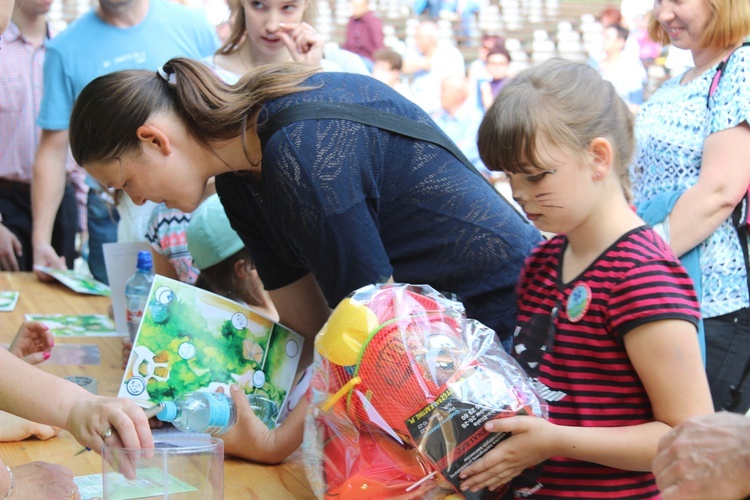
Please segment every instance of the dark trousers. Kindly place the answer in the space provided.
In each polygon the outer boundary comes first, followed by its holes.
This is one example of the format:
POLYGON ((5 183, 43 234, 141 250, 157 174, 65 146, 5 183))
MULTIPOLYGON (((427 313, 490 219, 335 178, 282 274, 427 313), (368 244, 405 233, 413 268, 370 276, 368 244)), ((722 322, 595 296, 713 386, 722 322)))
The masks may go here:
MULTIPOLYGON (((0 181, 0 213, 3 219, 2 223, 18 238, 22 246, 23 255, 17 258, 21 271, 31 271, 33 266, 33 251, 31 238, 32 228, 32 213, 30 193, 30 185, 6 181, 0 181)), ((54 223, 51 243, 58 255, 65 257, 67 267, 72 269, 76 258, 75 239, 79 227, 77 203, 73 186, 69 183, 65 187, 63 199, 54 223)))
POLYGON ((117 241, 117 228, 120 218, 119 214, 115 207, 107 204, 96 190, 90 189, 88 196, 87 206, 88 226, 88 247, 89 251, 88 264, 90 271, 95 279, 105 284, 109 284, 103 253, 103 244, 117 241))
MULTIPOLYGON (((704 319, 706 346, 706 368, 715 410, 727 409, 726 404, 731 400, 730 387, 738 384, 750 357, 750 312, 747 308, 719 317, 704 319)), ((742 395, 736 407, 732 411, 745 414, 750 407, 750 377, 747 377, 742 387, 742 395)))

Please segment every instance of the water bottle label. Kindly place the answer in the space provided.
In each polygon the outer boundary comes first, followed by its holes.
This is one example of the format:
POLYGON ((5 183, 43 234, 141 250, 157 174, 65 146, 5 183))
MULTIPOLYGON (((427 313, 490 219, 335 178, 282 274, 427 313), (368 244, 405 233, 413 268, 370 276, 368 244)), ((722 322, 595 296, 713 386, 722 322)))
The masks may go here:
POLYGON ((141 319, 143 315, 143 310, 136 309, 132 309, 126 308, 126 321, 129 323, 140 323, 141 319))
POLYGON ((228 396, 223 396, 212 393, 206 393, 209 403, 210 413, 208 426, 222 429, 229 423, 231 416, 231 405, 228 396))

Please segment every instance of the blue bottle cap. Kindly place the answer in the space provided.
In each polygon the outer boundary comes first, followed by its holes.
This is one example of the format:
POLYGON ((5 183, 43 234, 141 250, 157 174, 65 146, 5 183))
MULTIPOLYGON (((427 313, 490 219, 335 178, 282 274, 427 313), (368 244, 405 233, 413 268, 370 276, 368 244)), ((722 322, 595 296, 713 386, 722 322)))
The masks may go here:
POLYGON ((164 406, 162 410, 156 415, 157 419, 161 421, 170 422, 174 421, 177 415, 177 406, 174 402, 170 401, 161 402, 164 406))
POLYGON ((152 255, 150 251, 146 250, 142 250, 138 252, 137 267, 138 270, 150 270, 153 268, 153 264, 152 255))

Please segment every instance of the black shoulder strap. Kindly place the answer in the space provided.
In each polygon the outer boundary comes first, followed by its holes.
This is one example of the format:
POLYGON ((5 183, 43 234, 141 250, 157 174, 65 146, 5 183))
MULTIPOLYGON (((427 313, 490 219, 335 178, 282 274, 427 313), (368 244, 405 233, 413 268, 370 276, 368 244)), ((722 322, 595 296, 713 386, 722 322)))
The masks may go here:
MULTIPOLYGON (((352 103, 307 102, 293 105, 269 117, 258 124, 258 134, 264 144, 276 132, 284 126, 301 120, 320 119, 342 119, 380 128, 411 138, 432 143, 442 147, 450 152, 468 168, 487 182, 497 192, 491 182, 483 176, 441 129, 406 117, 361 104, 352 103)), ((498 192, 499 195, 525 222, 529 222, 507 199, 498 192)))
POLYGON ((305 102, 287 108, 275 114, 259 127, 259 136, 269 138, 282 127, 297 121, 312 119, 342 119, 376 127, 394 132, 409 137, 430 142, 438 145, 448 150, 472 170, 477 170, 451 140, 439 129, 405 117, 360 104, 351 103, 305 102))

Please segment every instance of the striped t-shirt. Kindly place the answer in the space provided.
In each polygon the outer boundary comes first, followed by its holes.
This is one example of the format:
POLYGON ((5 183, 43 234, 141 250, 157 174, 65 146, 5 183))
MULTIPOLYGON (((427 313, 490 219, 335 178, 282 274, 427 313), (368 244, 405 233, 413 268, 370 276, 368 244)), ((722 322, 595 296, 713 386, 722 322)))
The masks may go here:
MULTIPOLYGON (((538 247, 528 260, 519 285, 519 309, 514 352, 516 358, 532 377, 537 377, 537 388, 549 405, 549 420, 558 425, 588 427, 609 427, 639 425, 653 420, 652 405, 625 349, 622 339, 629 331, 645 323, 669 319, 681 319, 697 325, 699 308, 692 282, 667 245, 647 226, 626 233, 576 278, 566 284, 561 281, 561 262, 568 240, 560 235, 538 247)), ((628 471, 555 456, 545 462, 535 471, 525 471, 527 475, 536 474, 541 487, 530 498, 658 498, 659 494, 653 475, 648 472, 628 471)), ((524 484, 533 484, 528 476, 524 484)))

